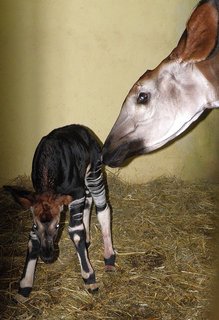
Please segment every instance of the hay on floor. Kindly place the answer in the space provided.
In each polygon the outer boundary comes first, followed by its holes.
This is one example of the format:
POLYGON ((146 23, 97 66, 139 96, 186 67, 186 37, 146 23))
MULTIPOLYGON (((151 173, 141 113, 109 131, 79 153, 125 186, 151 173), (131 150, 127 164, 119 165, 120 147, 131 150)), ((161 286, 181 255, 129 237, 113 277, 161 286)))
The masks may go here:
MULTIPOLYGON (((115 273, 104 273, 103 252, 100 228, 93 209, 91 224, 92 243, 89 250, 90 258, 95 270, 99 288, 99 293, 92 295, 85 290, 81 278, 78 260, 73 245, 67 234, 68 212, 63 223, 63 230, 59 244, 59 257, 53 264, 47 265, 39 261, 33 290, 29 299, 24 303, 15 304, 13 300, 21 274, 25 258, 29 231, 32 224, 31 214, 27 211, 23 211, 10 197, 1 190, 0 199, 0 252, 1 256, 0 269, 0 299, 1 319, 116 319, 142 319, 155 320, 188 319, 208 319, 207 315, 213 294, 213 282, 215 278, 217 208, 217 201, 218 187, 203 182, 197 183, 186 182, 172 177, 163 177, 146 184, 132 185, 125 184, 114 175, 108 174, 108 182, 110 203, 113 209, 113 240, 117 256, 115 273)), ((12 183, 23 187, 31 188, 31 183, 28 177, 19 177, 12 183)))

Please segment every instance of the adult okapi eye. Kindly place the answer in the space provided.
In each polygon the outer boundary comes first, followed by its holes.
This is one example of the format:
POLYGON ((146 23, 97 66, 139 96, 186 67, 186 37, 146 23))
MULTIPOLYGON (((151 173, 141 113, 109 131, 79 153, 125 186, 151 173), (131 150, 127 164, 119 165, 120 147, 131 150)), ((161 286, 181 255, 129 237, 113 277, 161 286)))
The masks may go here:
POLYGON ((58 229, 60 225, 58 223, 56 226, 56 229, 58 229))
POLYGON ((137 104, 147 104, 149 102, 150 98, 150 93, 144 92, 140 92, 140 93, 137 99, 137 104))

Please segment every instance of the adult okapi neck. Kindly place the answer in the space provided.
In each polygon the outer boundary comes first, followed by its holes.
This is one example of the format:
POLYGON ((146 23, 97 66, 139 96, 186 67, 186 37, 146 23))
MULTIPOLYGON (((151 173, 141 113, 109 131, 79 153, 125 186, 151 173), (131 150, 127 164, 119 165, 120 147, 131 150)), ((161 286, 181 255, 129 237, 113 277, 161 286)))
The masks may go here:
POLYGON ((187 129, 192 123, 198 119, 205 109, 219 108, 219 53, 218 28, 219 22, 219 0, 201 0, 192 13, 186 25, 186 28, 181 37, 177 45, 172 51, 169 56, 160 63, 154 70, 146 71, 134 85, 130 90, 124 101, 120 113, 107 138, 103 147, 103 162, 112 167, 117 167, 122 165, 126 159, 134 155, 138 155, 156 150, 175 138, 187 129))
POLYGON ((215 101, 219 100, 219 52, 217 52, 214 56, 204 61, 197 63, 196 66, 204 76, 214 89, 215 93, 215 101))

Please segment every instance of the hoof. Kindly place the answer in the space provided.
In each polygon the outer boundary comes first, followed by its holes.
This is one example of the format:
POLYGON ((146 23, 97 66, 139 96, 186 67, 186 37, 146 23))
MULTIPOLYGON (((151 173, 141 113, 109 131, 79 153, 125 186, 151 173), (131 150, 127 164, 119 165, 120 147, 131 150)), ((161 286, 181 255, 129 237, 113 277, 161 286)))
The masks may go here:
POLYGON ((14 296, 14 299, 13 297, 14 302, 19 303, 25 303, 28 299, 28 297, 26 297, 18 293, 14 296))
POLYGON ((95 283, 91 284, 89 284, 85 285, 85 287, 89 293, 94 293, 98 292, 99 289, 97 284, 95 283))
POLYGON ((23 288, 19 287, 18 294, 26 298, 28 298, 31 292, 32 288, 33 287, 25 287, 23 288))
POLYGON ((106 272, 108 267, 109 267, 109 271, 111 271, 110 269, 114 267, 115 269, 115 261, 116 257, 114 253, 113 255, 112 255, 108 258, 104 258, 105 266, 105 268, 106 272))
POLYGON ((105 265, 105 272, 115 272, 116 270, 115 266, 113 265, 105 265))

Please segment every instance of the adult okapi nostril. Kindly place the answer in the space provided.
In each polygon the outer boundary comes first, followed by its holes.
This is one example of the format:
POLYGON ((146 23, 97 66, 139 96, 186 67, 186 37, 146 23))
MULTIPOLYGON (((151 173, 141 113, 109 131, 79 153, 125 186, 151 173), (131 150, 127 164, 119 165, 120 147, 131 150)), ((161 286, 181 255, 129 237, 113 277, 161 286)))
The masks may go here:
POLYGON ((112 139, 107 138, 104 144, 102 151, 102 163, 106 165, 110 165, 111 159, 113 156, 114 158, 114 153, 115 149, 112 144, 112 139))
POLYGON ((105 148, 105 144, 102 150, 102 153, 101 160, 103 164, 107 164, 107 160, 108 152, 106 146, 105 148))
POLYGON ((105 147, 104 147, 102 151, 102 153, 101 160, 103 164, 106 164, 107 155, 107 151, 105 147))
POLYGON ((102 163, 105 165, 109 165, 110 167, 111 163, 111 159, 113 155, 111 155, 113 154, 109 152, 108 149, 104 148, 103 150, 102 157, 102 163))

